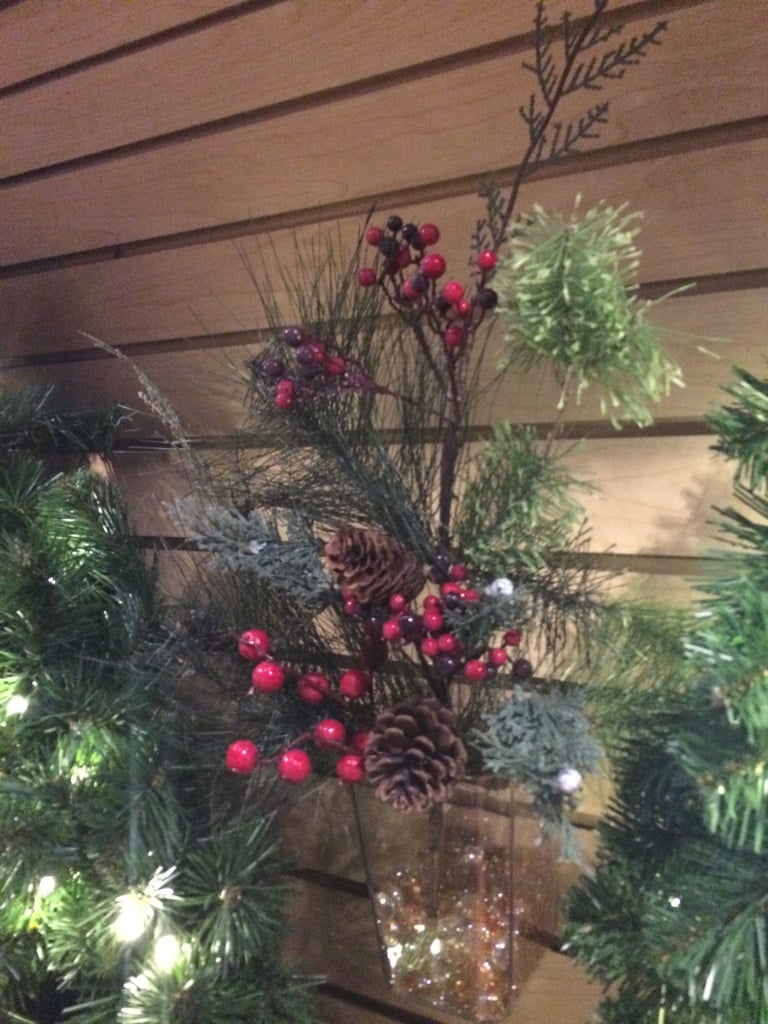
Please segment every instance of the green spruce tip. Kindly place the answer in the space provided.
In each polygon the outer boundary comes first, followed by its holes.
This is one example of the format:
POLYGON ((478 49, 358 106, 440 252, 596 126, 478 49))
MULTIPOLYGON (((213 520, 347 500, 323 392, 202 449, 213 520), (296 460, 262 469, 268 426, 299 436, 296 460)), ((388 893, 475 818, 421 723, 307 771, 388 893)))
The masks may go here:
POLYGON ((651 420, 648 405, 667 395, 673 385, 682 386, 680 368, 659 348, 658 333, 645 317, 652 303, 638 300, 636 277, 640 254, 635 245, 637 215, 628 212, 625 204, 615 208, 602 203, 580 215, 578 203, 568 218, 536 207, 512 227, 508 239, 508 249, 494 280, 499 296, 499 316, 506 327, 508 350, 501 367, 531 368, 543 366, 552 370, 560 388, 559 408, 563 407, 574 393, 577 403, 588 386, 598 391, 601 412, 617 427, 624 418, 646 426, 651 420))

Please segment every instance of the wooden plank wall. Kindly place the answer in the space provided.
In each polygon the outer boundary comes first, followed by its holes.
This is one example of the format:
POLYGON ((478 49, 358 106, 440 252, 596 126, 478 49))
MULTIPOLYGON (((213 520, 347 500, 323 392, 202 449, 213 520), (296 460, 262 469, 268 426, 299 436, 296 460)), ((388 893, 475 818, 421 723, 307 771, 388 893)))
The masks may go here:
MULTIPOLYGON (((516 111, 532 85, 522 65, 530 45, 533 3, 525 0, 60 0, 13 0, 0 4, 0 363, 5 382, 54 382, 73 407, 114 400, 138 405, 132 371, 93 345, 91 335, 124 349, 169 398, 193 435, 222 442, 240 425, 241 396, 233 372, 255 350, 264 318, 247 267, 262 260, 266 239, 283 260, 330 228, 351 242, 370 206, 442 225, 446 254, 460 267, 480 205, 477 184, 492 171, 502 184, 510 180, 525 141, 516 111)), ((689 281, 695 287, 658 308, 657 317, 688 382, 659 407, 657 425, 642 434, 594 428, 595 407, 587 403, 579 413, 591 435, 578 460, 601 489, 590 501, 595 547, 649 592, 686 597, 712 539, 710 508, 729 499, 730 469, 713 458, 703 415, 736 363, 762 375, 768 316, 768 198, 764 168, 768 163, 768 7, 765 0, 613 0, 610 15, 638 32, 661 17, 670 20, 663 46, 610 91, 610 125, 579 157, 541 173, 524 187, 520 202, 569 209, 578 193, 584 206, 601 199, 644 211, 642 285, 650 297, 689 281)), ((405 1019, 353 960, 374 955, 360 936, 345 950, 319 940, 343 905, 310 886, 301 911, 316 923, 300 929, 312 967, 330 975, 325 1004, 328 1021, 405 1019)), ((517 1024, 577 1024, 596 994, 563 958, 548 952, 520 1003, 517 1024)), ((158 536, 174 531, 160 504, 180 487, 166 453, 119 455, 117 471, 128 489, 138 532, 158 536)), ((547 389, 537 381, 512 380, 493 416, 545 424, 553 413, 547 389)), ((577 16, 590 9, 590 0, 573 0, 569 8, 577 16)), ((563 0, 546 5, 557 22, 563 0)))

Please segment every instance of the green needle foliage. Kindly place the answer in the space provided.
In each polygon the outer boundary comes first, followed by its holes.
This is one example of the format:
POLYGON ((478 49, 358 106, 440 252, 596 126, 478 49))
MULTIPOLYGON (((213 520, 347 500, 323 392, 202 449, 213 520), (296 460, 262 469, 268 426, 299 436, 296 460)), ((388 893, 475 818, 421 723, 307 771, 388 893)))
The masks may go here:
MULTIPOLYGON (((222 786, 214 803, 210 793, 219 773, 218 760, 208 761, 206 735, 194 734, 178 692, 182 660, 166 626, 167 610, 158 602, 155 576, 131 534, 125 507, 115 486, 86 469, 55 473, 34 453, 33 442, 58 430, 59 418, 44 430, 42 406, 23 396, 9 399, 0 420, 10 425, 0 467, 0 1004, 7 1020, 52 1024, 66 1019, 89 1024, 113 1024, 117 1021, 175 1024, 308 1022, 312 1017, 307 981, 280 960, 286 892, 269 814, 253 792, 245 809, 238 792, 236 816, 222 786), (34 412, 33 425, 26 427, 20 409, 34 412)), ((80 451, 92 450, 83 432, 80 451)))
POLYGON ((725 389, 736 403, 711 413, 711 424, 723 432, 714 448, 734 458, 735 493, 747 506, 721 510, 720 525, 734 547, 719 554, 718 573, 708 582, 685 638, 686 666, 665 692, 657 687, 647 700, 626 704, 617 716, 618 733, 625 737, 612 750, 618 788, 611 812, 602 826, 597 874, 570 896, 568 933, 571 949, 596 977, 616 987, 616 996, 604 1004, 601 1019, 613 1023, 655 1024, 663 1018, 695 1024, 764 1024, 768 1021, 768 970, 766 920, 768 861, 768 675, 768 532, 766 524, 765 476, 758 471, 768 457, 765 432, 763 384, 737 369, 737 383, 725 389))

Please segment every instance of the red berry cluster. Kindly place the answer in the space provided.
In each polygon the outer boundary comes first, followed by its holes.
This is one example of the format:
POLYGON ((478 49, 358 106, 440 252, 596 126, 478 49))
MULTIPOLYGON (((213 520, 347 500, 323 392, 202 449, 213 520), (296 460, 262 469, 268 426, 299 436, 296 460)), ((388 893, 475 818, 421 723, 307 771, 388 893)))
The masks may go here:
MULTIPOLYGON (((366 696, 371 686, 370 674, 360 669, 350 669, 340 674, 337 689, 333 689, 327 676, 317 671, 295 672, 272 657, 271 639, 264 630, 255 628, 244 631, 238 638, 238 651, 243 658, 252 663, 250 692, 275 693, 291 681, 299 698, 307 704, 315 705, 327 700, 334 701, 343 709, 366 696)), ((293 744, 279 755, 276 763, 278 774, 286 781, 297 783, 305 781, 313 772, 312 760, 301 744, 308 742, 327 752, 339 753, 335 768, 337 777, 347 783, 361 782, 364 777, 363 754, 368 738, 368 731, 360 730, 349 733, 346 725, 339 719, 330 717, 319 720, 307 734, 296 738, 293 744)), ((225 762, 228 768, 238 773, 251 773, 259 762, 259 750, 251 740, 239 739, 228 746, 225 762)))
POLYGON ((361 367, 347 358, 330 342, 314 335, 301 326, 292 326, 284 329, 280 336, 279 355, 273 352, 256 358, 250 364, 251 371, 260 380, 266 383, 273 394, 275 403, 280 409, 291 410, 304 398, 334 392, 341 388, 352 388, 363 389, 374 385, 361 367))
POLYGON ((529 678, 533 671, 531 663, 525 658, 508 654, 508 648, 518 649, 523 638, 518 630, 510 629, 504 633, 502 645, 469 651, 453 626, 462 613, 483 600, 483 595, 467 582, 467 571, 463 565, 456 563, 449 566, 445 574, 449 577, 441 584, 439 593, 430 593, 424 597, 420 610, 410 604, 402 594, 396 593, 389 598, 389 617, 371 616, 371 610, 363 607, 353 595, 342 592, 345 613, 366 619, 366 630, 373 630, 383 643, 400 646, 414 645, 439 679, 448 680, 460 673, 471 682, 483 682, 494 678, 501 667, 510 663, 512 675, 518 679, 529 678))
POLYGON ((469 339, 488 311, 497 305, 497 295, 486 283, 496 264, 497 258, 493 250, 482 250, 476 257, 477 272, 474 287, 468 292, 458 280, 449 280, 440 285, 439 280, 446 274, 447 262, 439 252, 428 250, 439 241, 440 231, 437 225, 405 223, 399 215, 392 215, 387 219, 386 228, 370 225, 365 234, 367 243, 376 249, 378 257, 375 266, 365 266, 358 270, 358 283, 364 287, 381 286, 393 304, 425 318, 433 332, 441 338, 446 351, 456 357, 466 350, 469 339))

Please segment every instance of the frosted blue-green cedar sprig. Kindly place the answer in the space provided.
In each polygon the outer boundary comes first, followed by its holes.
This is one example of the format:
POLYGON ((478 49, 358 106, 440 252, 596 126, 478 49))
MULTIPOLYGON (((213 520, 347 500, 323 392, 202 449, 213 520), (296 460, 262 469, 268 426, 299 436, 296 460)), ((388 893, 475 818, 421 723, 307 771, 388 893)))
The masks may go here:
POLYGON ((322 568, 317 541, 307 534, 298 522, 285 515, 278 526, 255 508, 245 514, 220 507, 208 506, 201 515, 195 511, 193 503, 180 501, 173 504, 172 511, 187 525, 200 548, 213 554, 219 565, 261 579, 279 593, 313 607, 320 606, 330 598, 332 584, 322 568))
POLYGON ((569 217, 537 207, 519 221, 510 235, 508 251, 499 266, 494 285, 499 295, 499 314, 506 327, 507 350, 501 366, 530 369, 544 366, 553 369, 560 388, 559 408, 563 409, 573 394, 577 402, 590 385, 598 391, 601 412, 617 427, 624 418, 643 426, 652 421, 648 406, 666 396, 674 385, 683 386, 679 366, 660 349, 658 331, 645 318, 652 303, 638 299, 636 274, 640 255, 635 243, 638 215, 628 211, 626 204, 615 208, 602 203, 580 215, 577 204, 569 217))
POLYGON ((583 774, 597 772, 602 753, 584 713, 585 691, 575 688, 553 687, 546 692, 517 684, 511 698, 484 718, 483 728, 472 732, 472 742, 481 754, 485 768, 498 775, 522 786, 529 792, 545 824, 559 826, 564 843, 563 856, 567 858, 575 854, 575 845, 565 815, 573 802, 561 787, 558 777, 563 769, 575 769, 583 774))

